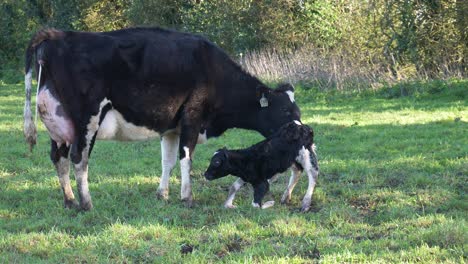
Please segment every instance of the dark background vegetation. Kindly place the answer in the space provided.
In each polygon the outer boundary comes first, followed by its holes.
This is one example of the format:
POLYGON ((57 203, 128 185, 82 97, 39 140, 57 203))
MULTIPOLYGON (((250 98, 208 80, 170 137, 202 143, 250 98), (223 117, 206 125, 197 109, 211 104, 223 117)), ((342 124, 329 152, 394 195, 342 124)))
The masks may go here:
POLYGON ((462 78, 466 76, 468 47, 468 0, 351 0, 347 1, 331 0, 224 0, 217 1, 200 0, 2 0, 0 12, 0 71, 4 78, 20 75, 24 50, 33 32, 45 26, 68 30, 104 31, 133 26, 161 26, 204 35, 227 51, 250 71, 269 81, 306 82, 324 88, 374 87, 383 83, 415 79, 436 79, 453 77, 462 78))

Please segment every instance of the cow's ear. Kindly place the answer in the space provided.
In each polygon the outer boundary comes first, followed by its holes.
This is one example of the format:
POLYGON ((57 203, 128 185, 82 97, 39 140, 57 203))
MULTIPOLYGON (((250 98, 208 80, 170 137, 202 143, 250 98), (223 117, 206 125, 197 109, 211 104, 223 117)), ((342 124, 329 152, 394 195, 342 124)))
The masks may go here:
POLYGON ((294 98, 294 88, 291 84, 287 83, 286 84, 282 84, 278 86, 275 90, 275 92, 282 92, 286 93, 290 100, 290 101, 294 103, 295 99, 294 98))
POLYGON ((286 83, 278 85, 278 87, 274 90, 280 92, 285 92, 289 91, 294 92, 294 86, 293 88, 292 84, 288 83, 286 83))

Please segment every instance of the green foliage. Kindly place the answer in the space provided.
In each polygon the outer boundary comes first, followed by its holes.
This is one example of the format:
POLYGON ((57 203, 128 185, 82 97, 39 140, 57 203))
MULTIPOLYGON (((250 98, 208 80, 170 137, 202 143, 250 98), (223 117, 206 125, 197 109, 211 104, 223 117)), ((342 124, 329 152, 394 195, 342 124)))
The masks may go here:
POLYGON ((309 263, 313 262, 338 263, 461 263, 465 261, 468 241, 467 208, 468 152, 466 139, 468 108, 466 97, 460 97, 460 93, 468 89, 468 82, 460 80, 407 84, 408 95, 388 97, 385 92, 350 93, 335 91, 325 92, 307 87, 297 87, 296 98, 303 114, 302 120, 315 129, 320 168, 318 184, 313 197, 313 211, 305 214, 299 212, 300 201, 307 188, 307 177, 302 177, 293 193, 291 205, 279 205, 279 200, 287 184, 288 172, 273 184, 268 198, 278 202, 273 207, 265 210, 251 208, 252 190, 247 186, 239 192, 236 198, 237 209, 227 210, 221 207, 234 177, 228 177, 211 182, 204 180, 202 174, 215 150, 224 146, 231 148, 246 147, 262 139, 257 133, 240 130, 232 130, 220 137, 197 147, 192 178, 196 203, 194 208, 185 208, 180 201, 180 170, 176 168, 170 180, 170 201, 156 200, 155 194, 161 171, 159 141, 129 143, 105 141, 96 142, 90 165, 89 182, 95 208, 87 213, 62 208, 62 192, 49 157, 49 140, 43 125, 39 125, 39 141, 34 153, 30 154, 22 134, 23 84, 8 84, 0 80, 0 217, 0 263, 109 263, 218 263, 309 263), (181 254, 181 247, 193 245, 193 253, 181 254))
MULTIPOLYGON (((13 68, 18 71, 28 39, 39 28, 49 26, 67 30, 107 31, 132 26, 162 26, 205 35, 235 57, 253 51, 271 50, 294 53, 304 49, 319 50, 319 57, 334 69, 328 71, 336 81, 331 82, 340 90, 343 86, 339 80, 350 79, 337 68, 354 69, 354 75, 380 75, 371 79, 385 79, 402 80, 457 77, 465 77, 467 72, 468 38, 468 2, 461 0, 412 1, 408 0, 354 0, 346 1, 324 0, 222 0, 218 1, 206 0, 70 0, 4 0, 0 8, 0 75, 13 68)), ((359 81, 362 77, 353 78, 359 81)))

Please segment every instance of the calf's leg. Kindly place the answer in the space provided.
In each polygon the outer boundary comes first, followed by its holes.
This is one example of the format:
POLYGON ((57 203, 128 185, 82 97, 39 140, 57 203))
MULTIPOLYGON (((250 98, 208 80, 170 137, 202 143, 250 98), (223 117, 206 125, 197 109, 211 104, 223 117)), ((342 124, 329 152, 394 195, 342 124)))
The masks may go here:
POLYGON ((269 201, 264 204, 262 204, 262 200, 265 195, 269 190, 269 185, 268 181, 264 181, 256 184, 253 184, 254 192, 254 199, 252 203, 253 207, 265 209, 270 207, 274 205, 274 201, 269 201))
POLYGON ((302 203, 301 211, 305 212, 310 210, 311 201, 314 190, 318 176, 319 170, 318 164, 317 157, 314 143, 311 147, 301 149, 298 159, 299 162, 302 166, 308 177, 308 188, 304 197, 302 203))
POLYGON ((235 207, 237 206, 233 205, 233 201, 237 192, 241 187, 245 185, 245 182, 240 178, 238 178, 231 186, 229 192, 228 197, 224 204, 224 207, 227 208, 237 208, 235 207))
POLYGON ((283 204, 288 204, 290 201, 292 192, 296 185, 302 173, 302 171, 297 164, 293 164, 293 165, 291 168, 291 176, 289 180, 289 183, 282 197, 281 202, 283 204))

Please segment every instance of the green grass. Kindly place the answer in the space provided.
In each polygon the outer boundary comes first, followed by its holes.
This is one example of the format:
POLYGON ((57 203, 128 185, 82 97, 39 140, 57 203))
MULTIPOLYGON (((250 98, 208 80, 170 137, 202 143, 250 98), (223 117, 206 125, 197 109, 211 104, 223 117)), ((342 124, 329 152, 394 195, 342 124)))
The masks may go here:
POLYGON ((315 129, 321 170, 318 185, 314 194, 312 213, 299 213, 300 202, 306 190, 307 180, 303 177, 296 188, 290 206, 279 205, 279 201, 286 185, 289 174, 283 176, 273 185, 269 196, 278 202, 273 208, 262 210, 251 208, 252 190, 245 187, 236 197, 237 210, 225 210, 222 205, 233 177, 207 183, 202 174, 213 152, 223 146, 234 148, 246 147, 260 140, 260 136, 249 131, 232 130, 221 137, 198 147, 195 156, 193 173, 195 208, 185 209, 180 201, 180 170, 176 169, 171 180, 169 202, 157 200, 155 194, 161 170, 159 141, 131 143, 97 141, 90 163, 90 188, 95 209, 85 213, 62 208, 62 195, 54 169, 49 159, 49 141, 43 125, 39 126, 39 143, 31 155, 22 135, 23 85, 0 83, 0 263, 73 262, 116 262, 198 263, 215 262, 266 263, 355 262, 388 263, 393 262, 466 263, 468 234, 467 226, 468 150, 468 81, 453 81, 405 84, 370 92, 353 93, 337 92, 321 92, 305 87, 297 88, 296 97, 303 113, 303 121, 315 129), (185 245, 193 246, 193 253, 181 254, 181 248, 185 245))

